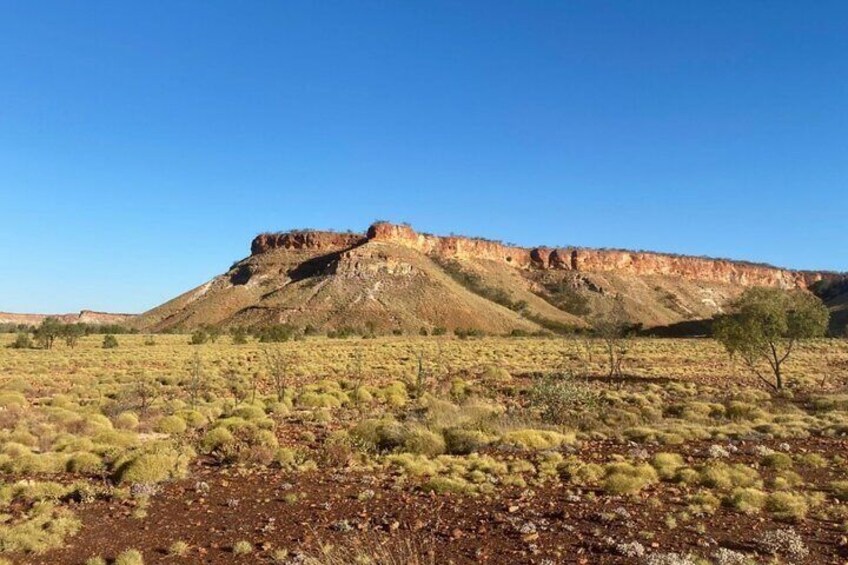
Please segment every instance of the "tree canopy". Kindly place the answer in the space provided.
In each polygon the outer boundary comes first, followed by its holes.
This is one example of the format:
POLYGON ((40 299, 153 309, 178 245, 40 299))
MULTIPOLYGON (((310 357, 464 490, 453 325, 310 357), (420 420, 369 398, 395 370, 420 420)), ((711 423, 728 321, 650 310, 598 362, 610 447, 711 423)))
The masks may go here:
POLYGON ((828 328, 829 312, 825 305, 813 294, 801 290, 787 291, 778 289, 757 287, 746 290, 733 304, 733 312, 716 320, 714 327, 714 337, 723 345, 732 358, 740 358, 757 377, 773 389, 780 390, 784 385, 783 364, 789 357, 796 343, 800 340, 823 336, 828 328), (766 366, 770 369, 771 377, 767 376, 766 366))

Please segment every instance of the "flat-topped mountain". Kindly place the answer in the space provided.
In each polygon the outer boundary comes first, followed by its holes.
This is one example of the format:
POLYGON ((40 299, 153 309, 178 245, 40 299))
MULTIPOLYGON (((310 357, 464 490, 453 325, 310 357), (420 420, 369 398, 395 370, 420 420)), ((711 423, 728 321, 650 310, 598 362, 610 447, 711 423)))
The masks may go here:
POLYGON ((476 329, 497 333, 584 326, 588 316, 608 310, 614 301, 620 302, 632 321, 652 328, 711 318, 748 286, 769 286, 787 289, 830 290, 823 298, 844 309, 846 275, 824 272, 796 271, 747 262, 636 251, 578 248, 520 247, 478 238, 421 234, 406 225, 377 222, 363 234, 304 230, 258 235, 252 242, 250 256, 234 264, 226 273, 138 317, 133 323, 144 330, 188 329, 205 324, 249 326, 283 323, 323 330, 347 327, 410 332, 423 328, 476 329))

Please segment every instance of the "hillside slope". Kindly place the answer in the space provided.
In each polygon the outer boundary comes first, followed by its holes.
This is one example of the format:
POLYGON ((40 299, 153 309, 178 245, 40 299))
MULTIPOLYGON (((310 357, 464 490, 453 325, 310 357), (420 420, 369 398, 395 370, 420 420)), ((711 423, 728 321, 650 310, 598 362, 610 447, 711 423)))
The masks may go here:
MULTIPOLYGON (((712 317, 748 286, 762 285, 783 288, 833 288, 845 277, 828 273, 800 272, 743 262, 615 250, 523 248, 476 238, 435 236, 416 233, 410 226, 376 223, 364 234, 305 231, 258 235, 251 244, 251 255, 233 265, 226 273, 136 318, 133 325, 144 330, 190 329, 205 324, 248 327, 284 323, 323 330, 372 327, 378 331, 474 328, 493 333, 582 327, 588 317, 611 308, 614 302, 622 304, 630 320, 648 327, 664 327, 712 317)), ((845 309, 844 300, 834 295, 834 309, 845 309)))

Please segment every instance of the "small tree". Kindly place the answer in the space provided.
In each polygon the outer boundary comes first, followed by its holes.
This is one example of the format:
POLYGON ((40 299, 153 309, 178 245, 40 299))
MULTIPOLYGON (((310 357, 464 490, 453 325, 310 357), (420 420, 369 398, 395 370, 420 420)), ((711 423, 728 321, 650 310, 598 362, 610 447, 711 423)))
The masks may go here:
POLYGON ((564 372, 542 376, 535 379, 529 392, 530 404, 539 410, 542 420, 550 424, 561 425, 574 422, 597 409, 600 401, 598 393, 591 388, 586 382, 577 380, 571 373, 564 372))
POLYGON ((632 334, 633 327, 629 322, 621 300, 617 298, 611 309, 604 313, 595 316, 591 319, 592 333, 603 341, 607 354, 609 370, 608 375, 610 379, 623 377, 623 361, 628 349, 628 341, 632 334))
POLYGON ((296 329, 292 326, 288 324, 274 324, 261 328, 257 333, 260 343, 275 343, 284 342, 294 338, 296 334, 296 329))
POLYGON ((74 348, 77 344, 80 338, 85 335, 85 327, 80 324, 71 324, 64 326, 62 336, 65 342, 69 347, 74 348))
POLYGON ((788 291, 766 288, 752 288, 745 291, 733 305, 734 313, 718 318, 714 325, 714 336, 725 348, 732 358, 739 357, 749 370, 773 390, 783 390, 784 382, 783 365, 789 357, 798 341, 823 336, 827 330, 830 312, 817 297, 805 291, 788 291), (766 376, 764 361, 772 376, 766 376))
POLYGON ((31 339, 30 334, 26 332, 19 332, 16 337, 16 338, 9 346, 10 348, 17 349, 28 349, 33 347, 33 343, 31 339))
POLYGON ((290 361, 284 352, 279 348, 265 348, 265 356, 267 373, 270 378, 278 402, 283 402, 290 378, 290 361))
POLYGON ((221 335, 222 331, 220 327, 212 325, 207 325, 205 329, 208 335, 209 339, 214 344, 221 335))
POLYGON ((104 336, 102 347, 106 349, 116 348, 119 344, 117 339, 113 334, 108 334, 104 336))
POLYGON ((55 318, 49 317, 44 319, 40 325, 35 331, 36 342, 42 347, 46 349, 52 349, 55 339, 63 334, 63 324, 55 318))
POLYGON ((209 337, 208 333, 202 328, 196 330, 192 333, 190 343, 193 345, 199 345, 204 344, 208 341, 209 337))
POLYGON ((415 398, 420 398, 430 389, 431 373, 426 366, 426 355, 423 349, 416 354, 417 368, 415 375, 407 387, 415 398))
POLYGON ((146 415, 149 410, 160 394, 160 386, 158 381, 152 378, 143 371, 139 371, 134 377, 134 381, 129 392, 135 409, 137 409, 142 416, 146 415))
POLYGON ((189 398, 189 402, 192 410, 196 409, 200 399, 206 389, 207 383, 205 370, 199 353, 195 352, 189 364, 189 373, 188 378, 185 384, 185 388, 189 398))
POLYGON ((248 333, 246 329, 242 327, 236 327, 231 330, 231 337, 233 345, 242 345, 247 343, 248 333))

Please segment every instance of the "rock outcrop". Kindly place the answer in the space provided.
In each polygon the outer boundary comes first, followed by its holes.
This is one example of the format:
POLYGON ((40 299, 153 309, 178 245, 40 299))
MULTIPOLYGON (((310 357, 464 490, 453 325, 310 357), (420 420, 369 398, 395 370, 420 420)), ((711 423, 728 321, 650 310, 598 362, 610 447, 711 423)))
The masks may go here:
POLYGON ((136 315, 130 314, 123 314, 99 312, 88 310, 83 310, 79 313, 61 314, 24 314, 0 312, 0 323, 31 326, 39 325, 43 320, 49 317, 57 319, 63 323, 82 323, 94 325, 120 324, 131 320, 136 315))
POLYGON ((437 236, 419 233, 407 225, 379 222, 370 226, 365 234, 357 234, 315 231, 298 231, 274 234, 261 234, 254 239, 251 248, 252 254, 256 255, 276 249, 301 249, 335 251, 355 248, 368 242, 387 243, 403 246, 440 259, 455 260, 471 259, 496 261, 519 269, 549 269, 596 273, 616 273, 633 276, 673 276, 689 279, 744 286, 768 286, 788 289, 808 287, 819 280, 842 277, 842 275, 824 272, 794 271, 771 266, 731 260, 683 256, 650 252, 580 248, 525 248, 483 239, 457 236, 437 236))
POLYGON ((264 233, 255 237, 251 245, 251 255, 258 255, 276 249, 298 249, 331 250, 354 247, 363 243, 367 240, 362 234, 340 233, 335 232, 306 230, 278 233, 264 233))

